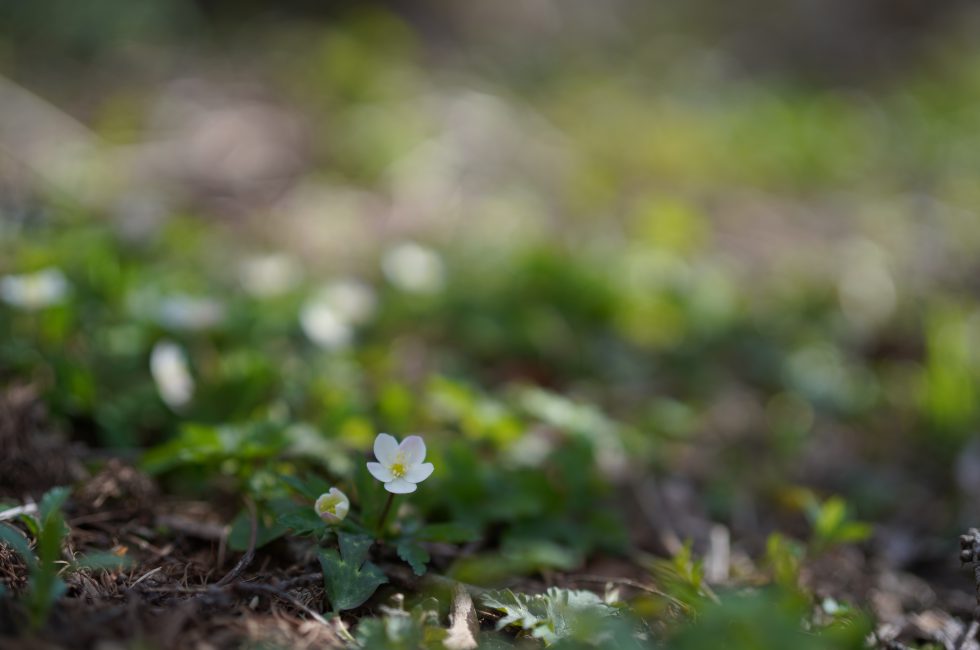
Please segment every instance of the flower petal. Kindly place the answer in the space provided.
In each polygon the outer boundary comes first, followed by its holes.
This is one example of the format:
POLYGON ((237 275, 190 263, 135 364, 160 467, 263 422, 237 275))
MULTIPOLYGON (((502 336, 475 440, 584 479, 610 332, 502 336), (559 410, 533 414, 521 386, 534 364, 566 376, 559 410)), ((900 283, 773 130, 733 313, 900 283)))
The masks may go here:
POLYGON ((425 443, 421 437, 417 435, 413 435, 405 438, 397 450, 403 454, 404 463, 409 466, 416 465, 424 461, 426 453, 425 443))
POLYGON ((389 469, 380 463, 376 462, 368 462, 367 467, 372 476, 382 482, 388 482, 394 480, 395 477, 389 469))
POLYGON ((340 490, 334 487, 330 489, 327 493, 322 494, 315 502, 315 510, 322 520, 329 525, 334 525, 340 523, 346 516, 349 510, 349 500, 345 494, 340 490))
POLYGON ((385 433, 380 433, 376 438, 374 445, 374 452, 377 459, 382 464, 387 466, 393 464, 396 460, 396 456, 399 449, 398 443, 394 437, 385 433))
POLYGON ((384 484, 384 486, 387 491, 397 494, 405 494, 413 492, 417 489, 416 485, 403 479, 395 479, 395 480, 384 484))
POLYGON ((413 483, 420 483, 429 477, 434 472, 434 467, 432 463, 424 463, 410 467, 404 477, 404 480, 413 483))
POLYGON ((334 506, 334 512, 337 517, 342 520, 346 517, 349 511, 349 501, 343 501, 334 506))
POLYGON ((338 509, 340 506, 349 507, 349 499, 345 493, 341 490, 335 487, 331 487, 328 492, 329 495, 335 498, 337 503, 338 509))

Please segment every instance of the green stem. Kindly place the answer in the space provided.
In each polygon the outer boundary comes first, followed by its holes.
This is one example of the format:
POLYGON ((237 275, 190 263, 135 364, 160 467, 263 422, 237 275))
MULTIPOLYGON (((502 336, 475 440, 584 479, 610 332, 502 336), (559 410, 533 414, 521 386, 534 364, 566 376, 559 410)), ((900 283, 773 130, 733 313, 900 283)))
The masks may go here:
POLYGON ((379 519, 376 531, 376 537, 381 538, 383 535, 385 524, 393 503, 395 494, 390 492, 388 498, 379 519))

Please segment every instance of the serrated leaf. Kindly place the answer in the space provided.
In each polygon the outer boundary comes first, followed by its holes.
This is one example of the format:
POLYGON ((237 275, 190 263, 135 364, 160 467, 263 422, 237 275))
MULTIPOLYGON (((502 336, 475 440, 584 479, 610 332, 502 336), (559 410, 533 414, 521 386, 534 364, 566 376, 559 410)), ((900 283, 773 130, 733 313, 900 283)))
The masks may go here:
POLYGON ((402 539, 397 545, 396 550, 399 557, 410 565, 415 575, 420 576, 425 575, 427 568, 427 564, 430 559, 430 555, 427 550, 416 541, 409 539, 402 539))
POLYGON ((330 484, 316 476, 308 476, 302 479, 294 476, 282 476, 281 480, 302 496, 314 501, 321 495, 330 489, 330 484))
POLYGON ((534 611, 530 608, 535 604, 528 596, 521 593, 520 597, 512 591, 508 589, 500 591, 487 593, 482 598, 483 603, 489 607, 503 613, 496 626, 497 631, 514 624, 529 631, 537 625, 540 618, 544 613, 542 609, 538 608, 534 611))
POLYGON ((617 610, 605 604, 596 594, 588 591, 559 589, 552 586, 544 595, 515 594, 511 589, 485 594, 482 598, 483 604, 504 614, 497 624, 497 630, 510 626, 520 627, 533 637, 541 639, 547 646, 569 637, 579 630, 588 631, 599 619, 614 615, 617 610))
POLYGON ((371 597, 379 586, 387 582, 387 578, 380 568, 370 562, 359 564, 342 558, 336 550, 322 550, 319 558, 324 576, 324 589, 335 613, 355 608, 361 605, 371 597))
POLYGON ((479 531, 476 527, 459 524, 449 523, 426 525, 417 532, 417 538, 422 540, 451 543, 457 543, 473 541, 479 538, 479 531))
POLYGON ((324 523, 314 510, 312 506, 296 506, 291 509, 280 514, 277 521, 279 525, 290 529, 296 534, 302 535, 323 529, 324 523))

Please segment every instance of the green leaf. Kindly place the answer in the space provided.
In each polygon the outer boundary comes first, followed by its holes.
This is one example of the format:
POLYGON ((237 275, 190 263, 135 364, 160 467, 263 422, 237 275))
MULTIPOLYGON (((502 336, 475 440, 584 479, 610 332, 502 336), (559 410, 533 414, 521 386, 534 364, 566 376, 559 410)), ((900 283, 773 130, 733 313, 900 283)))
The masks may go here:
POLYGON ((824 502, 820 507, 814 522, 814 529, 818 536, 825 539, 831 538, 833 534, 843 523, 847 515, 846 503, 840 497, 831 497, 824 502))
POLYGON ((27 540, 18 530, 7 524, 0 524, 0 542, 4 542, 14 551, 20 555, 29 569, 34 570, 37 562, 34 553, 33 553, 27 540))
POLYGON ((370 526, 378 521, 388 495, 384 490, 381 483, 368 472, 366 463, 357 463, 355 475, 355 486, 361 511, 361 520, 370 526))
POLYGON ((402 539, 397 546, 397 553, 399 557, 410 565, 415 575, 420 576, 426 574, 427 564, 430 559, 430 555, 427 550, 416 541, 411 539, 402 539))
POLYGON ((364 563, 368 556, 369 549, 373 544, 373 540, 371 536, 362 534, 356 534, 343 532, 338 535, 341 554, 345 562, 359 566, 364 563))
POLYGON ((55 572, 54 563, 61 559, 62 547, 69 531, 60 507, 67 495, 67 491, 63 494, 56 494, 49 500, 50 491, 44 498, 40 510, 44 515, 41 520, 41 525, 37 539, 36 550, 39 560, 40 567, 45 571, 55 572), (43 506, 44 501, 48 501, 47 508, 43 506))
POLYGON ((285 527, 292 530, 294 534, 300 535, 304 535, 323 530, 325 526, 324 522, 315 511, 312 505, 303 505, 293 504, 289 506, 280 509, 277 521, 278 525, 285 527))
POLYGON ((450 523, 428 525, 423 527, 417 532, 417 538, 422 540, 451 543, 459 543, 473 541, 479 538, 479 530, 474 526, 450 523))
POLYGON ((362 648, 382 650, 414 650, 419 649, 444 650, 450 645, 443 642, 447 639, 447 630, 439 625, 438 604, 433 602, 428 606, 421 604, 408 611, 392 607, 383 608, 384 616, 380 618, 362 618, 357 627, 356 638, 362 648))
POLYGON ((71 491, 69 487, 55 487, 44 494, 39 504, 39 518, 42 523, 54 512, 59 511, 69 496, 71 491))
POLYGON ((89 553, 77 559, 74 564, 75 568, 79 569, 100 570, 112 570, 124 568, 132 564, 131 558, 127 557, 121 557, 111 552, 105 551, 103 552, 95 552, 89 553))
POLYGON ((319 558, 324 576, 324 588, 335 613, 355 608, 361 605, 371 597, 379 586, 389 581, 381 569, 369 562, 357 563, 341 557, 336 550, 321 550, 319 558))
POLYGON ((766 560, 772 571, 776 583, 784 587, 793 588, 798 584, 800 567, 804 554, 804 546, 778 533, 772 533, 767 540, 766 547, 766 560))
POLYGON ((481 599, 485 605, 504 614, 496 625, 498 630, 511 626, 519 627, 550 646, 566 638, 587 636, 596 629, 596 624, 599 620, 616 614, 616 609, 606 604, 595 594, 588 591, 568 590, 551 587, 545 594, 533 595, 515 593, 510 590, 486 593, 481 599))
POLYGON ((298 493, 306 498, 314 501, 323 494, 329 491, 331 485, 319 477, 315 476, 308 476, 302 479, 294 476, 282 476, 281 480, 298 493))
POLYGON ((27 529, 30 535, 36 538, 40 531, 40 527, 39 520, 32 515, 26 514, 18 516, 18 519, 27 529))
MULTIPOLYGON (((260 548, 284 535, 289 530, 286 526, 276 520, 273 514, 268 512, 258 514, 257 525, 256 548, 260 548)), ((228 542, 229 548, 236 551, 243 551, 248 549, 251 535, 251 517, 247 510, 243 510, 232 523, 232 527, 229 533, 228 542)))
POLYGON ((861 522, 847 522, 839 528, 835 536, 838 541, 846 543, 849 542, 859 542, 867 539, 873 534, 873 527, 869 524, 861 522))

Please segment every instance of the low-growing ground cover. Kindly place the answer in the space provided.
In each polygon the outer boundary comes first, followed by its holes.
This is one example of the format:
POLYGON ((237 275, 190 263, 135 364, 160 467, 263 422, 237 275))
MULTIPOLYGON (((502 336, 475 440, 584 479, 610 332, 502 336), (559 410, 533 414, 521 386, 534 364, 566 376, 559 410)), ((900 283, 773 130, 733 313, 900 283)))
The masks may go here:
POLYGON ((38 98, 23 77, 44 67, 11 55, 1 128, 11 159, 0 202, 0 644, 19 647, 709 648, 976 647, 973 538, 980 489, 976 277, 978 55, 968 42, 857 92, 726 73, 724 54, 705 63, 692 43, 641 46, 629 63, 615 57, 581 24, 582 53, 570 64, 570 44, 519 64, 483 42, 488 59, 439 58, 409 19, 379 10, 353 13, 316 29, 294 25, 220 34, 224 50, 194 52, 202 67, 189 72, 176 53, 126 54, 151 83, 99 78, 82 127, 38 98), (219 59, 251 81, 243 90, 219 59), (24 143, 9 134, 56 133, 24 143))

